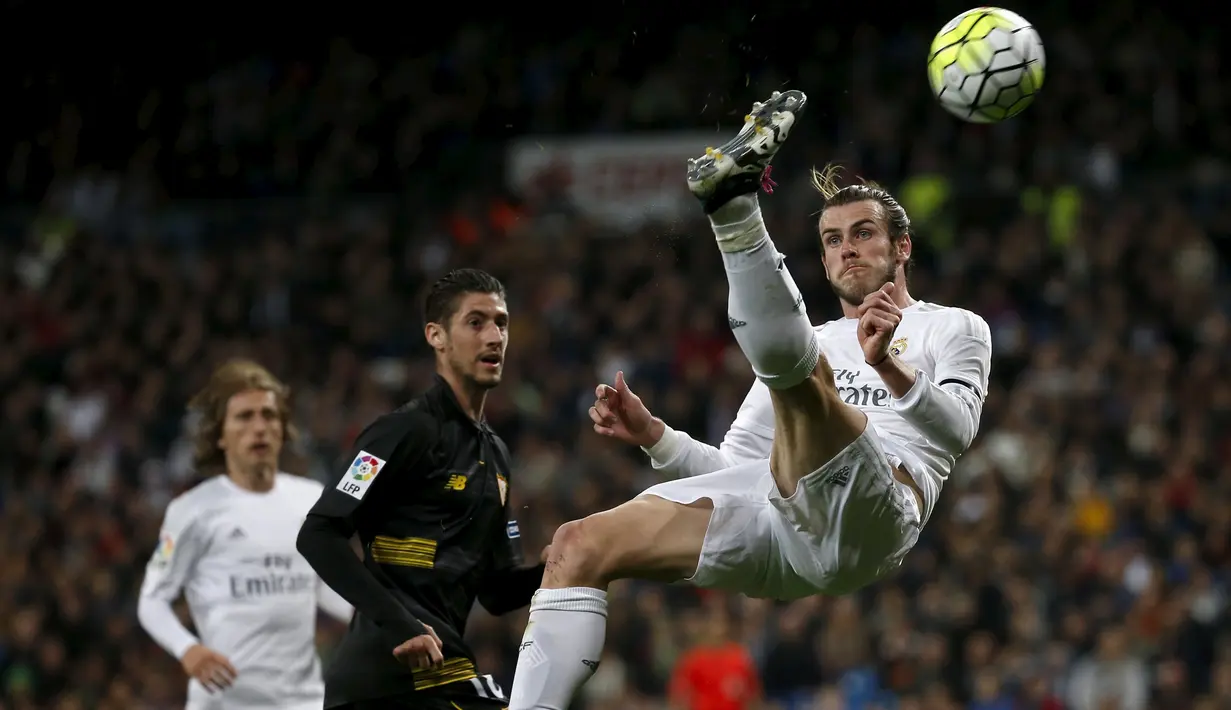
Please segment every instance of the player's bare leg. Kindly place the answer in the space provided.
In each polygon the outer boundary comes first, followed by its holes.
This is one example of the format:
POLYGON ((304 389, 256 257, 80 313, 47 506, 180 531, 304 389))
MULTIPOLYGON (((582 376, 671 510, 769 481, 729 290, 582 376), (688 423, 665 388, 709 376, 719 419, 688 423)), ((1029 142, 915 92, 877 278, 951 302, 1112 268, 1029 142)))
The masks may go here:
POLYGON ((729 281, 729 322, 739 344, 759 378, 771 389, 776 426, 770 466, 783 497, 793 496, 800 479, 821 468, 857 438, 866 427, 866 415, 841 401, 834 383, 832 370, 821 354, 800 293, 765 228, 756 194, 768 176, 770 162, 790 133, 808 100, 801 91, 775 92, 765 103, 757 102, 739 134, 728 143, 689 163, 688 184, 709 214, 729 281))
POLYGON ((605 640, 607 584, 617 579, 632 578, 671 582, 689 578, 696 572, 713 506, 707 498, 687 506, 652 496, 643 496, 613 509, 561 526, 554 536, 542 583, 532 602, 510 696, 509 710, 567 710, 577 689, 596 671, 605 640))

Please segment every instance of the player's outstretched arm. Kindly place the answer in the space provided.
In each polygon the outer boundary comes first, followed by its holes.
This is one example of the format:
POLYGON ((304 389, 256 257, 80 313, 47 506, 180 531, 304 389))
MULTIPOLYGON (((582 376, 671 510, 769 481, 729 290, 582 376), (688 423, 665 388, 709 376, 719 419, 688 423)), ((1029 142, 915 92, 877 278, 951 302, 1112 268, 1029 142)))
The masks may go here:
POLYGON ((173 501, 168 507, 160 532, 158 547, 148 563, 139 596, 137 614, 140 625, 162 648, 179 661, 187 674, 197 680, 210 692, 227 688, 238 674, 226 657, 206 647, 182 624, 172 608, 172 604, 195 573, 197 563, 204 548, 197 533, 195 511, 181 498, 173 501))
MULTIPOLYGON (((382 480, 413 468, 426 447, 420 438, 433 424, 414 412, 389 414, 378 419, 359 435, 348 463, 366 455, 372 459, 357 480, 350 470, 344 472, 336 486, 327 486, 303 523, 297 539, 297 547, 324 582, 363 615, 388 632, 392 648, 421 636, 431 636, 428 628, 388 591, 356 555, 350 541, 365 510, 364 502, 379 494, 382 480)), ((439 663, 439 648, 434 656, 439 663)))
POLYGON ((596 403, 589 411, 596 432, 642 448, 649 456, 655 469, 677 477, 694 476, 725 469, 744 462, 768 458, 772 445, 772 427, 757 423, 764 420, 772 423, 772 405, 766 392, 758 394, 756 385, 750 392, 719 448, 697 441, 684 432, 674 430, 661 419, 653 416, 643 402, 629 387, 622 372, 618 372, 613 385, 601 384, 596 390, 596 403))

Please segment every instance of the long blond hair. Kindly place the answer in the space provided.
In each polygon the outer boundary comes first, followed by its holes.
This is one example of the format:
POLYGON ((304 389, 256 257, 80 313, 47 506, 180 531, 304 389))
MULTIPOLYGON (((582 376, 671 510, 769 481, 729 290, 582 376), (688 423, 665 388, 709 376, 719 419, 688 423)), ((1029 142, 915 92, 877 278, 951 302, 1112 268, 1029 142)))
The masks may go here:
POLYGON ((194 462, 199 473, 211 474, 225 471, 225 454, 218 444, 224 424, 228 402, 234 395, 251 390, 269 391, 275 394, 279 416, 283 426, 283 444, 294 441, 298 433, 290 421, 290 388, 279 380, 265 368, 254 361, 246 359, 234 359, 225 363, 213 372, 207 384, 189 401, 189 407, 201 414, 194 437, 194 462))

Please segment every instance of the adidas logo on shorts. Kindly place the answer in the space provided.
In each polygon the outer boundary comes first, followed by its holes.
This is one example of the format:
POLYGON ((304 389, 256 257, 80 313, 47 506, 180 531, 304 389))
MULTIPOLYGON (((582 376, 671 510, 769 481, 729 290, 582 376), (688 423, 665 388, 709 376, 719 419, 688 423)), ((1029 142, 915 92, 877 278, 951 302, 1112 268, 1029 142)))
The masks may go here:
POLYGON ((849 466, 844 466, 828 475, 823 481, 827 484, 839 487, 845 487, 850 481, 851 470, 849 466))

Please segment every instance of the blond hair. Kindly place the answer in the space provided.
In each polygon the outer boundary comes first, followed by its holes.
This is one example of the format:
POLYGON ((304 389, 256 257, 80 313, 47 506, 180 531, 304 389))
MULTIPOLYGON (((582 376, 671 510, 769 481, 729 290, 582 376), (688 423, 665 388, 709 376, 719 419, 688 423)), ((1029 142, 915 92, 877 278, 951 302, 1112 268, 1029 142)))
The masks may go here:
POLYGON ((839 177, 843 171, 842 166, 836 163, 828 163, 821 170, 811 169, 811 184, 821 195, 824 201, 821 212, 830 207, 865 201, 879 202, 885 211, 888 233, 891 240, 895 241, 911 230, 911 222, 904 209, 893 195, 877 183, 859 178, 859 183, 843 186, 839 186, 839 177))
POLYGON ((234 359, 225 363, 214 371, 206 385, 189 401, 189 408, 198 412, 200 416, 194 438, 194 462, 199 473, 218 473, 225 470, 225 454, 218 445, 222 432, 229 400, 235 395, 252 390, 260 390, 274 393, 279 416, 283 426, 283 444, 293 441, 298 434, 290 421, 290 388, 279 380, 265 368, 254 361, 245 359, 234 359))

